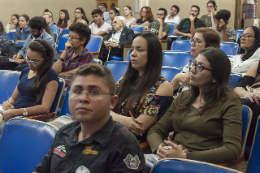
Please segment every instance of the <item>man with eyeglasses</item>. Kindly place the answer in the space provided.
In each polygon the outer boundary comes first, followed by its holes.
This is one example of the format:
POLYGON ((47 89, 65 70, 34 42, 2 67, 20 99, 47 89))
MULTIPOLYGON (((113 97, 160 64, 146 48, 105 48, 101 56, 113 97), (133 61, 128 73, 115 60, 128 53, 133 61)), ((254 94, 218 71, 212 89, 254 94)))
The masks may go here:
POLYGON ((24 58, 27 51, 27 49, 30 43, 34 40, 38 38, 40 38, 49 42, 52 47, 54 48, 55 46, 54 40, 52 36, 46 32, 44 28, 44 24, 41 17, 33 17, 29 22, 29 24, 28 25, 31 31, 30 34, 26 40, 24 45, 22 49, 18 52, 18 54, 13 56, 13 58, 10 58, 9 61, 5 62, 0 62, 0 70, 12 70, 21 71, 26 67, 29 65, 26 63, 24 58))
POLYGON ((178 14, 180 10, 180 9, 177 5, 173 5, 171 8, 171 11, 169 15, 165 18, 164 22, 169 23, 174 23, 176 24, 176 28, 177 27, 181 20, 179 16, 178 15, 178 14))
POLYGON ((221 38, 222 41, 227 42, 235 42, 236 38, 236 30, 233 28, 227 28, 228 23, 230 16, 231 16, 230 11, 226 10, 221 10, 217 12, 215 22, 215 26, 211 27, 212 28, 216 30, 220 34, 221 38))
POLYGON ((66 172, 103 173, 107 172, 111 173, 115 172, 126 173, 144 173, 145 165, 144 155, 140 146, 134 135, 129 132, 121 123, 114 121, 110 115, 110 112, 116 104, 118 100, 118 96, 115 93, 116 86, 111 72, 107 67, 94 63, 81 66, 77 71, 71 82, 71 89, 69 93, 69 106, 70 112, 76 121, 62 127, 56 134, 54 142, 40 164, 36 167, 35 172, 39 173, 52 172, 66 172))
POLYGON ((164 8, 159 8, 157 14, 157 22, 154 22, 150 23, 148 27, 145 27, 145 29, 148 29, 149 27, 150 31, 151 31, 157 35, 159 39, 166 39, 167 36, 171 29, 171 26, 164 22, 165 18, 167 15, 167 10, 164 8))

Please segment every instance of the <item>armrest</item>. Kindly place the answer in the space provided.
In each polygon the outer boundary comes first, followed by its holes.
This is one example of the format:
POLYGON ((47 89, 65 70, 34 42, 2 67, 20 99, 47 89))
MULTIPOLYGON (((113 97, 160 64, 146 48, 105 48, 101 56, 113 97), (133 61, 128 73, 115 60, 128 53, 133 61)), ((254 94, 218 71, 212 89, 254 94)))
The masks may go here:
POLYGON ((160 39, 161 43, 164 43, 168 41, 166 40, 161 40, 160 39))
POLYGON ((218 165, 226 167, 232 167, 240 163, 244 160, 244 154, 241 154, 237 161, 236 161, 232 163, 219 163, 215 164, 218 165))
POLYGON ((149 146, 148 142, 142 142, 144 143, 140 143, 140 147, 141 147, 143 151, 149 147, 149 146))
POLYGON ((55 113, 53 112, 51 112, 51 113, 39 115, 29 115, 31 116, 21 117, 24 118, 33 119, 37 120, 41 120, 49 118, 51 118, 55 117, 55 113))
POLYGON ((133 45, 124 45, 124 48, 129 48, 133 45))
POLYGON ((99 52, 90 52, 94 55, 100 54, 99 53, 99 52))

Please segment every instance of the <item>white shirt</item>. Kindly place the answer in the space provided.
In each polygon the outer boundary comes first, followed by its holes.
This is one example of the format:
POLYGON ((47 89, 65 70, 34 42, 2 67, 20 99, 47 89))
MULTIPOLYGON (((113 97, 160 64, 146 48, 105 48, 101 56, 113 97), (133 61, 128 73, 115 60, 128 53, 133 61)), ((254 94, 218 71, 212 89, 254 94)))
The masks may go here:
POLYGON ((112 34, 112 37, 107 41, 115 43, 119 43, 120 36, 123 29, 121 29, 121 30, 117 32, 114 34, 112 34))
MULTIPOLYGON (((107 24, 109 23, 104 22, 104 23, 99 29, 98 26, 93 22, 89 27, 91 30, 91 34, 96 34, 100 31, 105 31, 103 32, 110 33, 108 32, 112 29, 111 25, 107 24)), ((103 36, 103 39, 105 36, 107 35, 103 36)))
POLYGON ((179 24, 181 20, 179 16, 177 15, 175 16, 171 19, 169 19, 169 15, 170 16, 169 14, 165 19, 165 21, 163 22, 168 23, 172 23, 179 24))

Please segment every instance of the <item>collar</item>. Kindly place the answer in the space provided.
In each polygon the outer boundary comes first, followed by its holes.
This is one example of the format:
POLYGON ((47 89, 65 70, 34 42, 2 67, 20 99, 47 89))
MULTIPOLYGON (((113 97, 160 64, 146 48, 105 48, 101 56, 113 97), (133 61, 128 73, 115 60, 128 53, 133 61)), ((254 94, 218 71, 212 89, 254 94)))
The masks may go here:
MULTIPOLYGON (((111 135, 114 128, 114 123, 111 116, 110 117, 108 121, 104 127, 98 131, 92 136, 80 142, 80 143, 85 144, 90 144, 94 141, 95 141, 101 144, 104 149, 107 145, 109 141, 111 135)), ((67 129, 62 132, 63 133, 69 136, 70 140, 71 140, 77 144, 78 142, 78 135, 81 129, 81 127, 79 122, 75 122, 77 123, 72 127, 67 129)))
MULTIPOLYGON (((45 30, 44 28, 43 31, 43 32, 37 39, 39 38, 43 39, 45 38, 43 38, 46 31, 45 30)), ((36 39, 31 33, 30 35, 32 39, 36 39)))

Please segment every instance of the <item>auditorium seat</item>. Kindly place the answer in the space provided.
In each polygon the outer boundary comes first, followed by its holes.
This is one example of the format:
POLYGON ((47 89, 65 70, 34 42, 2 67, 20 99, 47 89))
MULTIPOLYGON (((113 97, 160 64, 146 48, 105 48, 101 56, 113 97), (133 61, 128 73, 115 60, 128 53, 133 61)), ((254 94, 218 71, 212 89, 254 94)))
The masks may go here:
POLYGON ((232 88, 236 86, 238 82, 242 77, 241 74, 237 73, 231 73, 230 76, 228 83, 228 88, 232 88))
POLYGON ((130 61, 130 58, 131 50, 129 50, 126 56, 125 62, 126 61, 130 61))
POLYGON ((112 72, 113 78, 114 76, 115 83, 117 83, 120 78, 123 77, 123 76, 127 70, 129 62, 127 61, 108 61, 110 62, 106 62, 105 65, 105 66, 109 68, 112 72))
POLYGON ((70 30, 68 29, 64 29, 61 31, 61 35, 68 34, 70 33, 70 30))
POLYGON ((24 46, 25 42, 25 40, 17 40, 16 39, 15 44, 22 46, 24 46))
POLYGON ((68 40, 68 36, 70 35, 66 34, 65 35, 61 35, 59 40, 57 50, 58 54, 62 54, 60 53, 65 50, 65 44, 68 40))
POLYGON ((99 36, 91 36, 89 41, 85 48, 86 49, 87 49, 94 55, 96 59, 98 59, 98 55, 100 51, 100 49, 102 45, 103 37, 99 36))
POLYGON ((7 34, 7 38, 10 40, 14 40, 15 34, 17 32, 10 32, 7 34))
POLYGON ((145 26, 144 26, 135 25, 130 27, 134 32, 135 34, 140 32, 144 30, 145 26))
POLYGON ((174 32, 176 24, 174 23, 166 23, 171 26, 171 29, 169 33, 167 34, 171 35, 175 33, 174 32))
POLYGON ((162 66, 166 66, 177 67, 183 68, 186 64, 188 64, 190 60, 194 60, 194 58, 192 57, 190 52, 186 52, 172 51, 164 51, 163 54, 163 61, 162 66))
POLYGON ((50 148, 54 140, 55 135, 57 131, 57 129, 45 123, 40 121, 20 118, 12 119, 5 124, 2 135, 0 139, 0 172, 9 173, 26 173, 33 172, 38 163, 40 163, 42 159, 50 148))
POLYGON ((220 49, 228 55, 236 55, 238 50, 238 45, 237 43, 227 42, 221 42, 220 45, 221 46, 220 49))
POLYGON ((161 70, 161 76, 165 78, 166 80, 170 81, 177 75, 175 74, 181 73, 182 69, 180 68, 175 67, 171 67, 163 66, 161 70))
POLYGON ((176 40, 172 43, 171 50, 178 51, 186 51, 190 52, 191 50, 191 42, 190 44, 189 40, 176 40))

